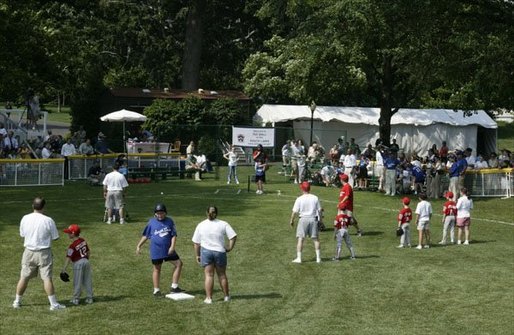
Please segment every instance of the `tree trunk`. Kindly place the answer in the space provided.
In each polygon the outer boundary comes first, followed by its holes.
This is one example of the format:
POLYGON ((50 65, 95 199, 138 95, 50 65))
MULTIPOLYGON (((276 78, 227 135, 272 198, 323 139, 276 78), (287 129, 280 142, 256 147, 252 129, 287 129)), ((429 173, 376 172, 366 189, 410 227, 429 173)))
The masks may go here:
POLYGON ((392 108, 393 82, 392 55, 388 55, 383 57, 382 72, 383 80, 382 78, 381 97, 380 107, 379 128, 379 137, 384 145, 388 146, 390 145, 391 129, 391 119, 393 115, 397 110, 393 111, 392 108))
POLYGON ((182 67, 182 88, 188 90, 195 90, 199 88, 199 84, 200 64, 202 51, 203 29, 203 16, 205 4, 205 0, 191 0, 187 17, 185 37, 185 46, 182 67))

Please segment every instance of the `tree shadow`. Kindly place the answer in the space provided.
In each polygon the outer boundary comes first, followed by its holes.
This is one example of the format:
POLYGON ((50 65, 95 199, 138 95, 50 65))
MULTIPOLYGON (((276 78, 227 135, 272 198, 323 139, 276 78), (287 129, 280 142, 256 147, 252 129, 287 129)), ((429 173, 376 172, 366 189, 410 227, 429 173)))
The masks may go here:
POLYGON ((366 231, 364 230, 362 234, 362 236, 377 236, 382 235, 385 233, 382 231, 366 231))
POLYGON ((232 299, 250 300, 255 299, 279 299, 283 298, 283 295, 275 292, 270 292, 272 293, 252 294, 242 294, 232 295, 232 299))

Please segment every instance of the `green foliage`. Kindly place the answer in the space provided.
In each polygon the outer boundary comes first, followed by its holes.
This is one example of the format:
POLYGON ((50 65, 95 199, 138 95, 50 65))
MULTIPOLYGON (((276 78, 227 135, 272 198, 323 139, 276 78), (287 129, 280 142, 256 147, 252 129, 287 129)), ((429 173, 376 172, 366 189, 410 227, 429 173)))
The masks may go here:
POLYGON ((171 121, 176 110, 178 110, 176 102, 171 100, 155 99, 151 105, 145 108, 144 113, 147 119, 143 125, 143 128, 148 130, 159 138, 163 138, 170 137, 175 130, 174 126, 177 124, 171 121))
MULTIPOLYGON (((5 200, 0 218, 2 281, 0 288, 0 333, 5 334, 65 334, 76 333, 109 334, 113 333, 134 334, 183 334, 366 334, 403 335, 419 332, 426 334, 511 334, 514 292, 508 283, 512 281, 514 254, 512 216, 513 199, 475 199, 472 215, 471 246, 437 246, 427 250, 397 249, 398 240, 394 235, 397 214, 401 205, 398 198, 370 192, 355 192, 355 212, 365 232, 364 236, 356 237, 354 228, 349 229, 358 260, 330 261, 335 247, 332 231, 320 233, 322 264, 315 264, 312 241, 306 240, 302 265, 290 264, 296 253, 295 230, 290 228, 289 219, 294 200, 299 194, 298 186, 284 181, 283 176, 277 175, 277 164, 269 170, 264 196, 256 196, 253 183, 249 194, 244 187, 225 184, 226 168, 220 171, 220 181, 208 174, 202 183, 187 179, 147 184, 131 184, 125 199, 130 218, 127 225, 101 223, 105 206, 101 189, 78 182, 69 182, 63 187, 37 187, 37 194, 47 198, 46 213, 55 219, 61 237, 53 243, 54 279, 58 301, 68 306, 73 287, 58 280, 56 276, 64 261, 66 249, 70 242, 62 230, 73 222, 81 225, 83 237, 90 243, 95 302, 91 305, 70 306, 64 311, 48 312, 48 301, 39 278, 32 279, 24 296, 22 309, 11 308, 23 250, 19 229, 20 218, 29 211, 35 188, 8 188, 1 190, 5 200), (146 243, 140 256, 135 255, 135 247, 157 201, 164 202, 177 225, 177 251, 184 263, 179 285, 195 296, 195 300, 178 302, 152 298, 152 268, 146 243), (237 245, 228 255, 227 273, 233 301, 225 304, 216 279, 213 305, 204 305, 203 269, 195 262, 191 239, 196 224, 205 218, 205 208, 212 203, 219 208, 219 218, 228 221, 238 233, 237 245), (70 198, 75 200, 70 211, 70 198)), ((313 186, 312 192, 320 197, 325 213, 325 223, 329 225, 336 211, 338 189, 313 186)), ((432 202, 434 214, 431 224, 432 240, 436 243, 442 232, 441 216, 442 200, 432 202)), ((161 289, 167 294, 171 278, 171 265, 165 262, 161 276, 161 289)), ((243 181, 254 172, 252 167, 238 166, 239 181, 243 181)), ((411 229, 413 243, 417 242, 415 231, 411 229)), ((343 245, 343 256, 348 257, 348 251, 343 245)))

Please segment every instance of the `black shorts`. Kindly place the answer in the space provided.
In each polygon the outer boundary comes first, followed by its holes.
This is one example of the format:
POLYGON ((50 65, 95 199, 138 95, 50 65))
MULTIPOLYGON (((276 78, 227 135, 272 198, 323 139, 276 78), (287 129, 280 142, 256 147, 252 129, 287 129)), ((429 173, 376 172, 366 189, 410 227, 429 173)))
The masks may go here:
POLYGON ((264 183, 266 182, 266 178, 265 174, 260 176, 256 175, 255 178, 255 182, 262 181, 264 183))
POLYGON ((175 252, 170 255, 164 258, 156 259, 152 259, 152 264, 161 264, 164 262, 171 261, 175 261, 180 259, 179 255, 175 252))

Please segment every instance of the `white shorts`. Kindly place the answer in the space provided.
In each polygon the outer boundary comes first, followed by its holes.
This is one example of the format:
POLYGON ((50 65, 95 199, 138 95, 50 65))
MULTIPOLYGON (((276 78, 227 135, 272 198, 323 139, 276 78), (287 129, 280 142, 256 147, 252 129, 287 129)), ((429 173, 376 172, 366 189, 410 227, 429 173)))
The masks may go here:
POLYGON ((430 221, 419 221, 417 225, 417 230, 420 231, 429 230, 429 227, 430 221))

